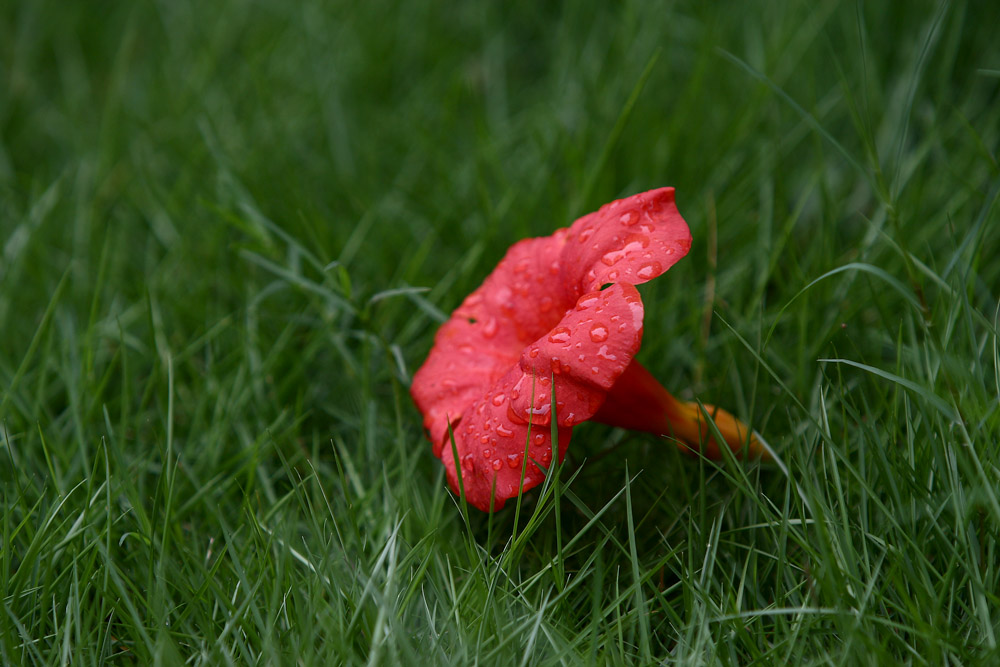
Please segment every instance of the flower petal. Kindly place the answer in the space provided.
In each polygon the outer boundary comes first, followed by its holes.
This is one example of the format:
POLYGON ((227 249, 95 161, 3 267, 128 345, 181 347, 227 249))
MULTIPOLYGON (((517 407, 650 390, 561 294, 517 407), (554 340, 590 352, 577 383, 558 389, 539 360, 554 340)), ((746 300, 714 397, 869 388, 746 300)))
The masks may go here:
POLYGON ((522 374, 512 389, 511 407, 516 417, 526 421, 530 415, 535 423, 551 423, 551 393, 548 389, 549 375, 556 380, 556 413, 559 426, 570 426, 590 419, 602 405, 607 392, 624 371, 641 345, 643 316, 644 312, 640 296, 633 285, 615 284, 605 290, 588 293, 580 297, 575 305, 553 329, 526 348, 519 359, 519 366, 522 374), (534 379, 545 391, 529 392, 534 379))
MULTIPOLYGON (((530 424, 512 415, 508 409, 511 391, 522 375, 519 367, 515 366, 466 411, 454 433, 454 438, 466 499, 477 508, 489 512, 492 497, 494 510, 500 509, 508 499, 517 495, 521 489, 527 490, 544 481, 544 474, 535 462, 547 467, 552 459, 552 445, 549 426, 542 425, 533 420, 530 424), (524 456, 527 447, 528 458, 526 466, 524 456)), ((455 453, 450 450, 450 439, 446 439, 441 455, 451 487, 458 494, 459 488, 455 465, 455 453)), ((558 433, 558 447, 560 461, 564 456, 571 437, 571 428, 559 428, 558 433)))
POLYGON ((595 290, 608 283, 624 282, 635 285, 649 281, 665 272, 689 251, 691 243, 690 231, 676 208, 673 188, 665 187, 611 202, 603 206, 597 211, 577 220, 569 230, 561 259, 567 282, 578 284, 579 294, 595 290))
POLYGON ((469 295, 438 332, 427 360, 414 376, 410 392, 422 413, 436 456, 441 456, 450 420, 453 426, 476 399, 516 363, 525 345, 553 327, 573 303, 562 283, 559 258, 567 230, 561 230, 553 236, 523 240, 512 246, 496 268, 478 289, 469 295))

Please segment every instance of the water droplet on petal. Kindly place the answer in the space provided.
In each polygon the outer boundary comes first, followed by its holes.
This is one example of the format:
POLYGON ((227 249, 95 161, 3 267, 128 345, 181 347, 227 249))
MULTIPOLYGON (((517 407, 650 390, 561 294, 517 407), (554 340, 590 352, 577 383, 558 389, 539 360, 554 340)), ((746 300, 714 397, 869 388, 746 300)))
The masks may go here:
POLYGON ((602 345, 598 352, 598 356, 606 360, 612 361, 617 360, 617 356, 609 352, 609 349, 607 345, 602 345))
POLYGON ((493 450, 489 448, 484 448, 482 451, 482 455, 484 459, 488 459, 492 456, 493 452, 493 450))
POLYGON ((539 349, 537 348, 531 348, 529 351, 529 357, 533 358, 537 357, 539 353, 539 349))
POLYGON ((552 331, 548 337, 548 340, 553 343, 560 344, 564 344, 569 342, 571 337, 571 331, 566 327, 557 327, 552 331))
POLYGON ((472 470, 473 466, 473 454, 469 453, 462 458, 461 466, 464 471, 468 472, 472 470))
POLYGON ((594 232, 593 228, 588 228, 581 231, 579 237, 579 242, 583 243, 587 242, 594 232))
POLYGON ((616 280, 617 279, 619 274, 618 271, 614 270, 608 273, 608 278, 612 281, 616 280))
POLYGON ((513 430, 510 429, 499 423, 496 428, 496 433, 502 437, 512 437, 514 434, 513 430))
POLYGON ((590 332, 590 337, 593 342, 598 343, 606 341, 608 337, 608 332, 607 328, 604 324, 599 323, 592 325, 590 332))
POLYGON ((545 435, 542 433, 536 433, 533 437, 534 444, 539 445, 543 444, 545 440, 545 435))
POLYGON ((516 453, 506 455, 508 467, 514 469, 520 467, 521 461, 521 455, 516 453))
POLYGON ((497 471, 501 469, 502 467, 502 463, 501 459, 495 459, 492 463, 492 468, 497 471))
POLYGON ((490 317, 486 322, 483 327, 483 336, 487 338, 492 338, 497 332, 499 326, 496 317, 490 317))
POLYGON ((600 372, 600 368, 596 366, 592 367, 592 372, 594 375, 598 375, 600 372))
POLYGON ((635 213, 630 211, 625 213, 620 216, 619 220, 621 224, 628 226, 634 225, 638 221, 639 217, 635 213))
POLYGON ((506 399, 506 396, 502 393, 498 393, 493 397, 492 402, 494 406, 501 406, 506 399))
POLYGON ((637 270, 636 274, 640 279, 649 280, 661 272, 663 266, 658 262, 653 262, 645 263, 637 270))

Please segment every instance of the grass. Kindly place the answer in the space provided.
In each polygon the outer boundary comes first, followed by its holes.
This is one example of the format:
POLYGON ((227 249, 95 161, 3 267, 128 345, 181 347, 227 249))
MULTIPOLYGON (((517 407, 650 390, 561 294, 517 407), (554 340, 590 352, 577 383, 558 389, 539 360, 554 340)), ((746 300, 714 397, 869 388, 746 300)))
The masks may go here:
POLYGON ((439 663, 990 664, 1000 658, 1000 346, 998 342, 1000 61, 989 3, 766 3, 721 9, 710 3, 464 3, 447 11, 429 3, 139 2, 80 6, 41 0, 0 6, 0 601, 0 662, 7 664, 439 663), (406 389, 439 324, 518 238, 547 234, 615 196, 671 183, 696 240, 688 258, 642 290, 647 310, 642 361, 677 393, 727 407, 751 422, 780 454, 780 466, 690 460, 651 436, 585 424, 549 483, 493 517, 458 506, 426 441, 406 389))

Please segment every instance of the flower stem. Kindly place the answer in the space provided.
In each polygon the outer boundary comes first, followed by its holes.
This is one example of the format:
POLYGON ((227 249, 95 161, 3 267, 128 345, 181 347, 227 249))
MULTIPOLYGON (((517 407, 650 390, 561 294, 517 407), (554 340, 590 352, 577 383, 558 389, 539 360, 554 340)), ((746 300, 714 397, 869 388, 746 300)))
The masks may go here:
POLYGON ((771 456, 748 426, 723 409, 710 405, 681 401, 668 392, 645 368, 633 360, 609 392, 605 402, 592 420, 619 427, 675 437, 681 449, 691 452, 698 452, 712 459, 721 459, 721 450, 705 417, 706 412, 711 418, 729 449, 738 456, 770 460, 771 456))

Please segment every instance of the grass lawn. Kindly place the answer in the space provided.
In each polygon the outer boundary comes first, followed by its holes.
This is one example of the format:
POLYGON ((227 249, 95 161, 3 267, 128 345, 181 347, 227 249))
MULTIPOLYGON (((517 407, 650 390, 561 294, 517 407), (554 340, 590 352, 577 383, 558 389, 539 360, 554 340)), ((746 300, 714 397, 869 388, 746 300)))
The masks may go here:
POLYGON ((31 0, 0 6, 0 664, 653 664, 1000 664, 1000 166, 1000 9, 990 2, 511 3, 160 1, 81 3, 31 0), (576 428, 568 457, 549 482, 493 516, 459 506, 427 441, 407 389, 439 325, 520 238, 545 235, 614 198, 670 184, 695 239, 689 256, 641 291, 646 307, 644 345, 637 358, 677 395, 723 406, 753 425, 780 455, 777 464, 689 459, 665 439, 589 423, 576 428))

